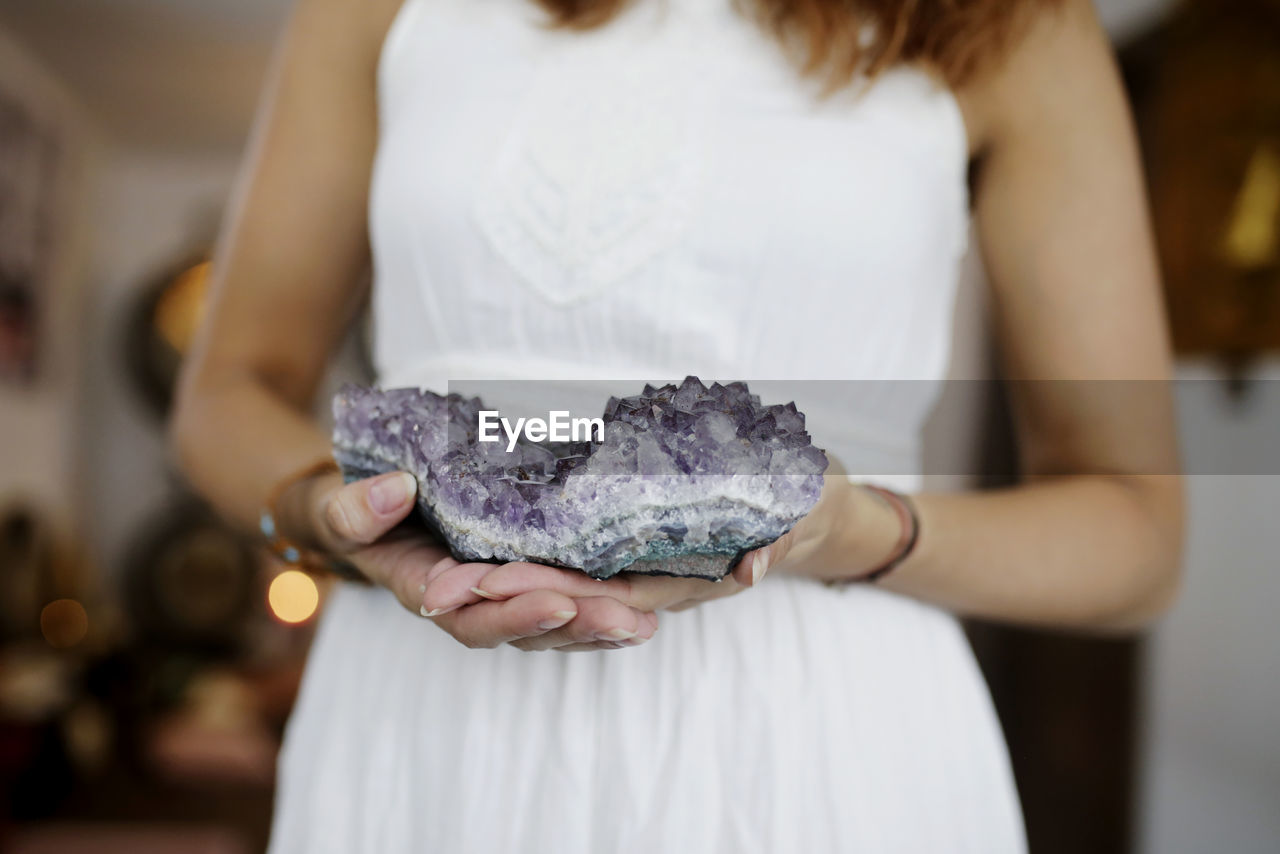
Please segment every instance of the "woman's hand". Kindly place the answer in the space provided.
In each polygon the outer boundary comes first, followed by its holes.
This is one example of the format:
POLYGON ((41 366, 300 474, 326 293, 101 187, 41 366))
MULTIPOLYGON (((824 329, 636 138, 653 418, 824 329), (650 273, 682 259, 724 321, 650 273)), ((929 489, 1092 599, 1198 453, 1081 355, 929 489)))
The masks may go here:
MULTIPOLYGON (((455 564, 433 573, 423 597, 426 607, 437 613, 477 607, 484 603, 497 604, 512 602, 540 591, 568 597, 578 604, 580 613, 588 608, 618 605, 650 616, 659 610, 679 610, 692 605, 738 593, 751 586, 752 561, 750 556, 741 561, 733 573, 716 582, 704 579, 622 573, 606 580, 593 579, 579 571, 531 563, 485 564, 455 564)), ((599 635, 584 644, 580 639, 581 631, 575 624, 581 616, 559 629, 513 641, 514 646, 530 650, 558 648, 567 651, 590 648, 607 648, 619 641, 624 645, 633 645, 648 637, 628 637, 627 630, 599 635)), ((756 579, 763 575, 764 565, 760 565, 756 579)))
MULTIPOLYGON (((844 474, 832 474, 825 479, 823 493, 814 509, 778 541, 747 553, 721 581, 623 572, 607 580, 594 580, 577 571, 527 563, 493 564, 454 564, 432 574, 423 598, 427 608, 443 612, 484 602, 509 602, 538 590, 552 591, 579 601, 604 596, 642 612, 675 611, 742 592, 758 583, 770 569, 828 580, 855 576, 877 565, 894 549, 899 533, 897 515, 875 495, 852 484, 844 474)), ((571 627, 516 641, 515 645, 526 649, 563 648, 561 635, 571 627)))
MULTIPOLYGON (((746 554, 730 574, 718 581, 704 579, 623 572, 606 580, 593 579, 579 571, 531 563, 485 564, 454 564, 432 575, 423 597, 427 608, 442 612, 478 607, 480 603, 507 603, 540 591, 571 597, 582 609, 587 603, 612 602, 650 616, 659 610, 678 611, 699 604, 739 593, 758 583, 768 569, 771 551, 776 544, 746 554)), ((574 639, 576 619, 560 629, 512 641, 513 645, 526 650, 557 649, 568 651, 616 646, 609 643, 613 636, 598 636, 593 642, 585 644, 574 639)), ((641 640, 620 635, 622 643, 633 645, 641 640)))
POLYGON ((832 459, 819 501, 812 511, 778 540, 766 547, 765 564, 778 570, 823 581, 845 581, 863 576, 883 564, 898 546, 902 522, 891 506, 879 495, 850 480, 837 460, 832 459))
POLYGON ((375 583, 390 590, 407 610, 431 619, 461 643, 472 648, 491 648, 507 642, 525 649, 615 647, 640 643, 652 636, 658 625, 654 613, 633 607, 603 594, 575 597, 551 588, 530 589, 495 601, 473 596, 470 601, 428 606, 423 597, 439 578, 468 577, 497 569, 521 570, 533 564, 464 564, 455 560, 435 541, 421 532, 402 532, 393 530, 414 508, 417 481, 410 475, 399 471, 345 484, 334 474, 299 485, 294 495, 281 496, 281 509, 294 508, 296 523, 285 528, 307 531, 300 539, 346 559, 375 583))

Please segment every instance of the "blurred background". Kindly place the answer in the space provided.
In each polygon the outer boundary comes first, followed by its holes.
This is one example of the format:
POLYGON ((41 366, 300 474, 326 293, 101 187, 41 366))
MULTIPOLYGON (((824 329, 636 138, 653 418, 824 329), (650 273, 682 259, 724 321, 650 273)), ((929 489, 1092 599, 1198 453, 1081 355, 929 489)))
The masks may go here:
MULTIPOLYGON (((326 585, 272 562, 255 544, 221 525, 182 485, 163 446, 163 425, 175 372, 201 311, 208 253, 233 182, 272 45, 289 0, 0 0, 0 820, 0 852, 257 852, 264 848, 273 794, 273 762, 326 585)), ((1098 7, 1121 55, 1141 134, 1179 359, 1179 420, 1187 455, 1207 462, 1190 480, 1191 525, 1185 594, 1174 612, 1144 639, 1100 640, 974 624, 968 627, 1006 727, 1034 852, 1280 852, 1280 473, 1257 460, 1280 436, 1280 0, 1103 0, 1098 7)), ((929 430, 931 469, 981 475, 936 477, 939 489, 1014 477, 1001 400, 967 396, 965 406, 943 408, 929 430)), ((971 258, 959 313, 955 377, 987 377, 981 264, 971 258)), ((365 372, 358 335, 347 348, 337 374, 365 372)))

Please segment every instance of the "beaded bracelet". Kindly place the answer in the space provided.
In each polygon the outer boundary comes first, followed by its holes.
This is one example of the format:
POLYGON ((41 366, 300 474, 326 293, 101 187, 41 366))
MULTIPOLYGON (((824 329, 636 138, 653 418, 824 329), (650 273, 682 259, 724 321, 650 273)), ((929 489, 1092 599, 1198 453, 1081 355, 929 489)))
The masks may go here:
POLYGON ((306 570, 328 572, 348 580, 368 583, 367 577, 351 563, 321 552, 303 548, 285 537, 280 531, 275 518, 278 513, 278 502, 287 489, 308 478, 341 471, 335 460, 325 457, 282 479, 275 484, 268 496, 260 515, 259 526, 269 550, 282 561, 306 570))

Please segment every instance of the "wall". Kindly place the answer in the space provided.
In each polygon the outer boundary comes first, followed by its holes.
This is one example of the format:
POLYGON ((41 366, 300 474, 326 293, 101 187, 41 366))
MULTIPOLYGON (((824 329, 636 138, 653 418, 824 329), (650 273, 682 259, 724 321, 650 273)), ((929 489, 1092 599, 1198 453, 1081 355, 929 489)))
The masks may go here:
POLYGON ((11 501, 35 504, 58 529, 73 530, 79 522, 77 489, 78 479, 75 425, 80 377, 78 340, 82 332, 81 288, 85 263, 84 240, 86 223, 81 215, 81 203, 91 165, 92 142, 77 104, 42 66, 4 31, 0 29, 0 90, 17 95, 39 124, 52 127, 65 146, 54 206, 59 226, 47 279, 37 294, 38 375, 31 387, 0 387, 0 500, 0 507, 11 501))
POLYGON ((160 422, 139 394, 125 368, 125 347, 130 313, 146 285, 192 253, 207 248, 238 165, 238 152, 172 153, 117 148, 105 152, 93 190, 91 212, 94 230, 87 302, 86 357, 82 442, 85 464, 86 531, 95 557, 110 577, 121 570, 131 540, 147 520, 172 499, 177 486, 170 472, 160 422))
MULTIPOLYGON (((94 224, 93 269, 88 297, 87 357, 82 446, 86 463, 85 478, 89 507, 87 531, 95 555, 110 578, 125 571, 131 543, 148 521, 185 491, 172 466, 159 419, 142 398, 125 368, 125 350, 131 312, 148 284, 194 254, 210 248, 240 165, 240 151, 167 152, 123 147, 107 152, 94 188, 92 218, 94 224)), ((340 382, 359 378, 359 355, 353 336, 336 358, 328 383, 318 395, 320 411, 327 411, 328 393, 340 382)))
POLYGON ((1186 458, 1195 474, 1188 478, 1190 518, 1185 590, 1173 612, 1148 640, 1141 850, 1149 854, 1199 854, 1210 851, 1269 854, 1280 850, 1280 619, 1280 468, 1280 358, 1271 358, 1251 372, 1252 384, 1239 404, 1225 394, 1220 371, 1207 361, 1184 361, 1178 370, 1181 388, 1179 420, 1186 458))

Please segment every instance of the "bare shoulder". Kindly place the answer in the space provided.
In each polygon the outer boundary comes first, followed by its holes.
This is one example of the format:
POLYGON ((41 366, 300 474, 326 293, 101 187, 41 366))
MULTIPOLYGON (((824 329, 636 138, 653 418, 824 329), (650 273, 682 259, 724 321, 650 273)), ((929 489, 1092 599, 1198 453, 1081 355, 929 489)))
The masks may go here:
POLYGON ((413 0, 368 0, 368 2, 355 4, 368 9, 370 18, 372 52, 375 57, 381 53, 382 46, 391 27, 402 7, 413 0))
POLYGON ((1135 130, 1115 56, 1089 0, 1066 0, 1033 19, 1002 63, 968 86, 961 99, 974 151, 973 202, 977 231, 997 312, 1000 343, 1009 375, 1034 378, 1162 378, 1168 376, 1170 362, 1143 177, 1135 130))
POLYGON ((1035 11, 1005 55, 955 92, 969 132, 971 154, 978 157, 1012 137, 1034 131, 1051 132, 1051 126, 1072 117, 1086 119, 1088 102, 1115 86, 1114 60, 1109 42, 1090 0, 1061 0, 1035 11), (1074 112, 1084 108, 1084 115, 1074 112))
POLYGON ((357 59, 367 65, 376 64, 386 34, 405 0, 294 0, 291 30, 293 37, 336 47, 342 45, 342 54, 357 59))

